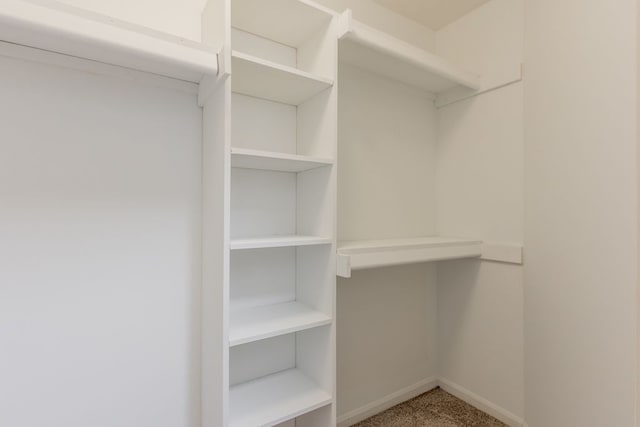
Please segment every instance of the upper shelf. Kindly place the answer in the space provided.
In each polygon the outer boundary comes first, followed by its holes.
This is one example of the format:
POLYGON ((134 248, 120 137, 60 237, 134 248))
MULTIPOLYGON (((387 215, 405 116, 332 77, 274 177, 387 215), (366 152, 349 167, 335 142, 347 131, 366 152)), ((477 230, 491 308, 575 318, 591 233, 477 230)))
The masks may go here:
POLYGON ((333 85, 332 80, 317 76, 298 69, 278 64, 236 51, 232 51, 232 91, 242 94, 292 105, 300 105, 322 91, 333 85))
POLYGON ((310 39, 330 22, 335 13, 330 10, 307 0, 233 0, 231 13, 232 19, 232 26, 239 29, 277 42, 295 48, 299 47, 310 39))
POLYGON ((337 276, 349 278, 352 270, 435 261, 451 259, 470 258, 480 257, 482 253, 482 242, 478 240, 444 237, 422 237, 416 238, 339 242, 337 252, 337 276))
POLYGON ((523 248, 521 243, 492 242, 452 237, 433 236, 429 237, 377 240, 347 241, 339 242, 337 249, 337 276, 349 278, 353 270, 445 260, 468 258, 481 258, 481 260, 523 265, 523 248))
POLYGON ((389 78, 419 87, 435 94, 460 86, 476 90, 480 87, 479 77, 462 70, 440 57, 380 31, 367 26, 353 19, 351 10, 346 10, 341 17, 343 27, 340 39, 340 60, 371 71, 389 78))
POLYGON ((199 84, 206 75, 217 75, 218 68, 217 52, 206 48, 202 44, 184 41, 179 38, 76 8, 48 1, 47 6, 24 0, 2 0, 0 11, 0 40, 11 43, 123 67, 199 84))

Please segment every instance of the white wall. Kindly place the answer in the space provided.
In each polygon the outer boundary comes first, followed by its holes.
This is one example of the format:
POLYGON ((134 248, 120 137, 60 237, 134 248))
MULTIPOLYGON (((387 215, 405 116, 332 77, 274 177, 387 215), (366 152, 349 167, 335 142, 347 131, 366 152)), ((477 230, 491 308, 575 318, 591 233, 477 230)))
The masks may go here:
POLYGON ((0 57, 0 92, 4 101, 0 105, 0 314, 0 425, 19 427, 63 426, 68 427, 158 426, 179 427, 199 426, 200 352, 199 345, 200 267, 201 114, 192 95, 60 68, 0 57))
POLYGON ((201 14, 207 0, 56 0, 62 3, 96 12, 150 28, 182 37, 186 39, 199 41, 201 37, 201 14))
MULTIPOLYGON (((432 202, 435 196, 435 109, 429 94, 341 63, 339 109, 338 240, 386 238, 433 234, 435 230, 435 207, 432 202)), ((435 265, 415 265, 355 272, 351 279, 339 279, 337 296, 338 384, 338 413, 340 418, 378 400, 435 376, 436 306, 435 265)))
POLYGON ((433 234, 435 230, 436 211, 433 201, 435 197, 435 110, 430 94, 346 64, 340 64, 339 133, 339 177, 338 235, 340 240, 399 238, 433 234))
POLYGON ((338 279, 337 325, 338 365, 338 417, 364 409, 369 405, 405 389, 420 390, 423 383, 432 383, 436 375, 436 320, 437 309, 436 304, 435 267, 428 264, 416 264, 407 266, 365 270, 354 272, 352 279, 338 279))
MULTIPOLYGON (((523 107, 522 83, 516 83, 440 109, 437 118, 437 225, 439 234, 474 237, 489 241, 521 243, 523 238, 523 107)), ((521 266, 479 261, 455 261, 438 263, 438 344, 439 375, 442 379, 482 398, 499 408, 510 422, 519 422, 524 415, 523 342, 523 278, 521 266)), ((437 33, 437 48, 439 54, 494 81, 505 68, 518 68, 522 58, 523 0, 493 0, 437 33)))
POLYGON ((530 427, 635 426, 636 336, 638 260, 637 159, 637 1, 601 2, 536 0, 526 2, 525 17, 526 78, 525 83, 525 248, 525 335, 526 419, 530 427))

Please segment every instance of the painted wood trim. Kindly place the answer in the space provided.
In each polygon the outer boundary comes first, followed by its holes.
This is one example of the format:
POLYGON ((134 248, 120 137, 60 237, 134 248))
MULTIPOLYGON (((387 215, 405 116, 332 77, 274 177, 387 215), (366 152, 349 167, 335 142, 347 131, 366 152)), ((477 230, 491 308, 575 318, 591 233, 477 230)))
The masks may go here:
POLYGON ((342 415, 338 416, 337 423, 337 427, 348 427, 366 419, 383 411, 433 389, 438 386, 438 379, 435 377, 430 377, 420 381, 374 401, 354 410, 348 412, 342 415))
POLYGON ((524 427, 525 425, 524 420, 511 412, 492 402, 476 394, 453 382, 443 378, 438 378, 438 385, 445 391, 464 401, 469 404, 503 422, 511 427, 524 427))

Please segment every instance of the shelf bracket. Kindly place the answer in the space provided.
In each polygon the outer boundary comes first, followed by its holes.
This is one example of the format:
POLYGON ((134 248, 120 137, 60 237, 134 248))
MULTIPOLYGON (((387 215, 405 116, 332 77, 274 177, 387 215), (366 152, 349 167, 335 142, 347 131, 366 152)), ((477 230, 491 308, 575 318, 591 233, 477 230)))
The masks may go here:
POLYGON ((353 31, 352 20, 352 9, 346 9, 343 13, 339 15, 337 19, 337 24, 338 32, 337 39, 341 39, 353 31))
POLYGON ((483 242, 481 259, 487 261, 491 261, 512 264, 523 265, 523 248, 521 244, 494 242, 483 242))
POLYGON ((231 49, 224 45, 217 54, 217 75, 206 75, 200 82, 198 90, 198 106, 203 107, 209 98, 218 86, 218 85, 226 80, 231 74, 231 49))
POLYGON ((342 254, 337 254, 336 259, 336 275, 340 277, 347 278, 351 278, 351 273, 350 256, 340 255, 342 254))

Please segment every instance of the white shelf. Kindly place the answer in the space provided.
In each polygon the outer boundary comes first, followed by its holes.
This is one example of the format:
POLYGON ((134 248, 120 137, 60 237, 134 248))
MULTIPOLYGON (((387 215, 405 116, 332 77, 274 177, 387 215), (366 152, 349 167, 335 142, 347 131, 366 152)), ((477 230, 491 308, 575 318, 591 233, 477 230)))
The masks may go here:
POLYGON ((389 78, 422 88, 430 92, 437 94, 458 86, 479 90, 480 84, 478 77, 465 71, 461 70, 447 61, 431 53, 365 25, 353 19, 350 10, 346 10, 341 17, 343 28, 343 34, 340 41, 340 60, 389 78))
POLYGON ((272 426, 294 418, 332 403, 331 395, 324 391, 314 382, 296 369, 291 369, 231 387, 230 394, 230 427, 253 427, 272 426))
POLYGON ((276 236, 256 238, 245 238, 231 239, 230 246, 230 250, 252 249, 305 246, 331 244, 333 239, 324 237, 312 236, 290 235, 292 236, 276 236))
POLYGON ((418 238, 339 242, 337 252, 337 276, 349 278, 352 270, 408 264, 453 259, 481 257, 482 253, 482 242, 477 240, 443 237, 422 237, 418 238))
POLYGON ((232 26, 239 29, 277 42, 292 47, 299 47, 328 25, 335 12, 306 0, 232 0, 232 26))
POLYGON ((249 55, 236 51, 232 51, 232 90, 238 93, 255 97, 292 105, 299 105, 334 84, 332 80, 310 74, 306 72, 249 55))
POLYGON ((0 40, 19 45, 31 47, 74 57, 82 58, 195 83, 200 83, 205 76, 217 74, 218 68, 217 53, 198 43, 189 42, 139 26, 115 20, 109 17, 62 5, 43 6, 22 0, 3 0, 0 9, 0 40))
POLYGON ((237 148, 231 148, 231 161, 232 167, 240 168, 268 170, 286 172, 300 172, 325 166, 332 165, 333 161, 329 159, 289 154, 237 148))
POLYGON ((234 346, 286 334, 331 324, 332 320, 329 316, 297 301, 242 310, 231 314, 229 345, 234 346))

